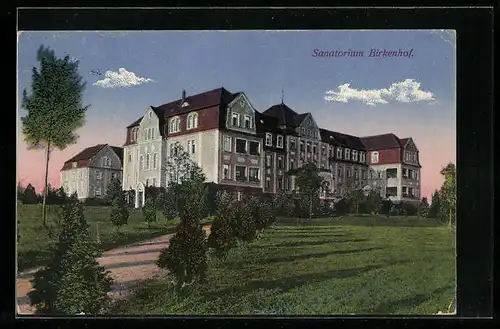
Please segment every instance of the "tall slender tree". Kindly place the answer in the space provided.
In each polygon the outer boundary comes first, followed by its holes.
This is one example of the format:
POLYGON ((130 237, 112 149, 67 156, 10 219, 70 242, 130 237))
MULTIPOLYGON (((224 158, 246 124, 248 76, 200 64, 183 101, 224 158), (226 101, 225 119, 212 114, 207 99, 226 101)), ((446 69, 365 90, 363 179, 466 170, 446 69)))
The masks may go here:
POLYGON ((453 222, 454 212, 456 208, 456 168, 453 163, 449 163, 447 166, 442 169, 440 173, 444 176, 445 180, 441 188, 440 194, 444 202, 444 206, 447 208, 448 222, 451 229, 453 222))
POLYGON ((46 157, 45 162, 45 180, 42 207, 42 223, 46 228, 46 188, 48 184, 48 177, 49 163, 51 152, 56 149, 62 150, 77 141, 78 135, 74 132, 84 125, 86 111, 89 106, 82 106, 82 95, 86 85, 78 71, 79 62, 71 60, 69 54, 63 58, 57 58, 53 50, 42 45, 38 48, 37 57, 40 68, 34 67, 32 71, 31 93, 23 89, 22 106, 28 113, 21 118, 23 135, 29 149, 44 149, 46 157))
POLYGON ((319 175, 319 171, 317 167, 313 164, 309 163, 300 168, 295 181, 301 198, 304 202, 302 203, 307 203, 309 207, 309 223, 312 224, 312 215, 313 203, 319 201, 319 194, 324 182, 323 178, 319 175))

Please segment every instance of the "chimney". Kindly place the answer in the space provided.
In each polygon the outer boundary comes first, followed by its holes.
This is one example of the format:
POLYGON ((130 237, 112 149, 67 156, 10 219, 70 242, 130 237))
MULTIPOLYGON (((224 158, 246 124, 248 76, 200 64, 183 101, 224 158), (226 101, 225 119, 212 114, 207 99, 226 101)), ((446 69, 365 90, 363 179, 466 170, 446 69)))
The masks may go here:
POLYGON ((184 89, 182 92, 182 102, 183 104, 186 98, 186 92, 184 89))

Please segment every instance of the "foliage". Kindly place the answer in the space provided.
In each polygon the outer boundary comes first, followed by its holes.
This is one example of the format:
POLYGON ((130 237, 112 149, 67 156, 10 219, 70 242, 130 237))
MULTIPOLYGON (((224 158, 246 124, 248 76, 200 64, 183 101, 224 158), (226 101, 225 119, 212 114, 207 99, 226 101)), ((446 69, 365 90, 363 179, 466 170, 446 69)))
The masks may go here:
POLYGON ((232 228, 235 236, 239 241, 244 242, 250 242, 256 239, 257 235, 257 231, 255 219, 252 215, 252 210, 250 206, 246 203, 240 201, 235 203, 234 208, 234 216, 232 222, 232 228))
POLYGON ((343 216, 347 214, 348 214, 350 206, 348 200, 345 198, 343 198, 341 199, 335 203, 335 215, 338 216, 343 216))
POLYGON ((428 201, 426 197, 423 197, 421 201, 420 202, 419 211, 419 215, 423 217, 428 217, 429 212, 430 208, 428 201))
POLYGON ((110 218, 111 222, 115 227, 118 232, 120 227, 126 225, 128 222, 129 215, 129 211, 126 205, 123 193, 116 196, 112 202, 111 209, 110 218))
POLYGON ((107 186, 107 190, 104 199, 107 204, 112 204, 113 201, 117 198, 123 198, 124 193, 123 193, 121 181, 117 178, 116 177, 112 178, 107 186))
POLYGON ((213 248, 217 257, 223 259, 227 254, 236 244, 236 238, 233 233, 233 229, 231 222, 235 213, 234 204, 235 206, 235 201, 231 194, 224 191, 218 196, 216 217, 213 221, 210 234, 208 237, 208 247, 213 248))
POLYGON ((447 166, 442 169, 440 173, 444 176, 445 180, 441 188, 440 193, 441 199, 448 215, 448 221, 450 228, 455 221, 456 201, 456 168, 453 163, 449 163, 447 166))
POLYGON ((393 204, 391 200, 387 199, 386 200, 382 200, 380 209, 380 213, 386 215, 388 218, 391 214, 391 210, 393 209, 393 204))
POLYGON ((22 200, 23 204, 37 204, 38 202, 37 193, 36 195, 35 188, 30 184, 28 184, 24 190, 23 198, 22 200))
POLYGON ((301 201, 301 214, 306 208, 310 218, 312 218, 313 206, 319 204, 319 193, 321 189, 324 185, 324 180, 319 174, 319 170, 313 163, 309 163, 300 168, 295 179, 295 183, 298 189, 299 194, 301 201))
POLYGON ((432 194, 431 204, 429 209, 428 216, 430 218, 437 218, 441 208, 441 203, 440 196, 438 191, 434 191, 433 196, 432 194))
POLYGON ((163 199, 163 214, 166 220, 172 220, 178 216, 178 197, 180 189, 180 184, 173 182, 169 182, 168 186, 165 192, 163 199))
POLYGON ((152 198, 147 198, 145 201, 144 205, 142 208, 143 215, 146 223, 147 223, 149 229, 151 227, 151 223, 153 223, 157 221, 156 214, 156 203, 154 199, 152 198))
POLYGON ((67 204, 62 205, 61 228, 57 242, 52 252, 52 257, 47 266, 36 272, 32 281, 34 290, 28 294, 31 304, 36 306, 38 313, 48 315, 73 315, 83 312, 87 314, 98 314, 105 305, 108 299, 107 293, 111 290, 111 280, 104 268, 100 266, 96 260, 101 255, 97 246, 90 236, 88 225, 84 217, 82 205, 74 194, 67 204))
POLYGON ((91 198, 86 198, 83 202, 85 206, 109 206, 110 204, 105 199, 97 197, 89 197, 91 198))
MULTIPOLYGON (((71 61, 69 54, 62 58, 57 58, 52 50, 41 45, 37 52, 37 57, 40 67, 33 67, 32 73, 31 94, 25 89, 23 90, 22 107, 28 113, 21 120, 24 139, 30 148, 46 149, 45 174, 45 187, 47 187, 50 152, 55 149, 64 149, 69 145, 77 142, 78 136, 75 131, 84 125, 85 114, 88 107, 82 107, 82 95, 86 86, 78 72, 78 61, 71 61)), ((42 222, 46 227, 45 210, 46 193, 44 193, 42 212, 42 222)))
POLYGON ((22 201, 24 196, 25 187, 23 186, 22 186, 21 182, 18 182, 17 187, 17 195, 16 199, 20 201, 22 201))

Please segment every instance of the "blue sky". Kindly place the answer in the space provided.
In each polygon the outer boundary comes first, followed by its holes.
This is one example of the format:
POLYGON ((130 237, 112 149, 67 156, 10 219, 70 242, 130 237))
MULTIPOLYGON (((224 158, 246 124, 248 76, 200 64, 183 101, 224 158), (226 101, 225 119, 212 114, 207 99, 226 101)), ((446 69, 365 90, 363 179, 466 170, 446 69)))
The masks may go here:
MULTIPOLYGON (((109 127, 101 130, 101 141, 121 145, 125 138, 125 127, 142 115, 149 105, 157 106, 179 98, 183 89, 190 95, 223 86, 230 91, 244 91, 256 109, 262 111, 281 100, 281 90, 284 89, 284 101, 298 112, 311 112, 319 125, 325 128, 356 135, 366 135, 393 132, 402 137, 413 136, 419 148, 442 147, 454 150, 448 156, 450 162, 455 160, 455 57, 454 34, 449 31, 340 31, 219 31, 105 32, 23 32, 18 39, 18 86, 20 92, 30 84, 31 68, 36 65, 36 50, 42 44, 53 48, 58 56, 69 54, 80 61, 80 72, 88 84, 84 96, 84 103, 91 105, 87 117, 87 126, 82 129, 80 143, 62 152, 76 153, 80 149, 97 140, 94 127, 109 127), (372 106, 354 98, 344 102, 325 100, 325 93, 349 82, 351 88, 359 90, 379 90, 410 78, 420 84, 420 90, 432 94, 432 100, 405 102, 394 100, 372 106), (102 80, 106 71, 116 72, 122 67, 138 76, 155 81, 124 88, 103 88, 92 85, 98 80, 102 80), (371 48, 398 50, 414 49, 414 57, 376 58, 367 57, 371 48), (325 50, 364 51, 364 57, 312 57, 313 49, 325 50), (430 137, 434 135, 449 144, 434 145, 430 137), (100 76, 90 73, 97 69, 104 73, 100 76)), ((429 151, 437 155, 437 148, 429 151)))

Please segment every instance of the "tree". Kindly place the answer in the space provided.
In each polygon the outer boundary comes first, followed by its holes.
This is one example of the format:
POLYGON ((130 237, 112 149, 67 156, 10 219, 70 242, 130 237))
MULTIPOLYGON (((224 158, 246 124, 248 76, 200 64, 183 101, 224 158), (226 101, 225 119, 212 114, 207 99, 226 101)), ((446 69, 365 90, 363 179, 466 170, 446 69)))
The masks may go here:
POLYGON ((178 215, 178 195, 180 186, 178 183, 170 181, 168 184, 163 200, 163 214, 166 221, 175 219, 178 215))
MULTIPOLYGON (((119 228, 124 225, 128 224, 129 212, 125 200, 124 193, 119 193, 121 194, 116 195, 111 204, 111 211, 110 218, 111 222, 116 228, 117 232, 119 232, 119 228)), ((149 220, 148 223, 149 226, 149 220)))
POLYGON ((318 168, 312 163, 308 163, 301 168, 298 172, 295 182, 302 200, 308 204, 309 210, 309 222, 312 223, 312 211, 314 201, 319 202, 319 193, 323 185, 324 180, 319 174, 318 168))
POLYGON ((206 206, 207 188, 204 183, 205 177, 200 167, 195 163, 190 160, 184 160, 183 165, 184 173, 176 178, 174 181, 179 183, 179 192, 177 201, 178 205, 179 215, 181 222, 177 227, 174 236, 170 239, 169 246, 161 251, 157 264, 161 268, 166 268, 172 277, 176 287, 176 291, 180 293, 183 287, 198 281, 204 282, 207 269, 207 252, 206 233, 201 227, 200 222, 206 212, 206 206))
POLYGON ((21 182, 18 182, 17 187, 17 200, 18 200, 22 201, 24 196, 25 187, 22 186, 21 182))
POLYGON ((420 203, 419 210, 419 216, 426 217, 428 217, 429 211, 430 209, 429 204, 426 197, 423 197, 420 203))
POLYGON ((224 259, 230 249, 236 245, 236 240, 231 223, 235 213, 235 200, 229 193, 222 191, 219 196, 217 202, 216 216, 211 226, 211 232, 208 238, 208 247, 215 249, 215 254, 219 259, 224 259))
POLYGON ((115 177, 113 178, 112 178, 107 187, 105 198, 106 203, 111 204, 116 198, 121 199, 124 197, 124 193, 122 189, 121 181, 116 177, 115 177))
POLYGON ((382 201, 381 206, 380 213, 385 214, 388 218, 390 215, 394 205, 393 204, 391 200, 387 199, 383 200, 382 201))
POLYGON ((152 223, 157 221, 156 216, 156 203, 154 199, 150 197, 146 199, 143 207, 142 208, 143 215, 148 226, 148 228, 150 228, 152 223))
POLYGON ((454 213, 456 209, 456 168, 453 163, 449 163, 447 166, 442 169, 440 173, 444 176, 445 180, 441 188, 440 195, 448 214, 448 220, 450 228, 452 227, 454 217, 454 213))
POLYGON ((106 304, 108 300, 107 294, 111 289, 112 281, 108 273, 96 260, 101 254, 96 243, 91 239, 87 222, 84 217, 82 204, 78 200, 75 193, 67 203, 62 205, 61 220, 61 229, 58 235, 58 239, 52 251, 52 257, 46 266, 35 273, 33 280, 33 291, 29 292, 30 304, 36 306, 38 314, 53 315, 74 315, 83 312, 87 314, 98 314, 106 304))
POLYGON ((24 190, 23 201, 22 199, 23 204, 37 204, 38 202, 38 198, 34 187, 29 183, 24 190))
MULTIPOLYGON (((65 149, 68 145, 73 144, 77 141, 78 137, 74 132, 84 125, 85 114, 88 107, 82 107, 82 95, 86 85, 78 73, 78 61, 71 61, 69 54, 63 58, 57 58, 52 50, 41 45, 37 53, 37 60, 40 65, 39 69, 33 68, 32 74, 31 95, 25 88, 23 92, 22 107, 27 111, 27 115, 21 118, 22 126, 22 133, 29 149, 46 149, 44 188, 48 185, 48 174, 50 155, 54 149, 65 149)), ((44 191, 42 205, 42 225, 47 228, 46 219, 46 195, 44 191)))
POLYGON ((231 222, 234 234, 237 239, 242 242, 251 242, 257 238, 257 231, 255 219, 253 216, 251 206, 247 203, 242 201, 240 202, 236 202, 234 206, 234 211, 235 211, 232 222, 231 222))
POLYGON ((431 203, 428 214, 429 219, 430 218, 438 218, 438 214, 440 213, 441 206, 441 202, 439 192, 437 191, 435 191, 432 196, 431 203))

